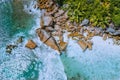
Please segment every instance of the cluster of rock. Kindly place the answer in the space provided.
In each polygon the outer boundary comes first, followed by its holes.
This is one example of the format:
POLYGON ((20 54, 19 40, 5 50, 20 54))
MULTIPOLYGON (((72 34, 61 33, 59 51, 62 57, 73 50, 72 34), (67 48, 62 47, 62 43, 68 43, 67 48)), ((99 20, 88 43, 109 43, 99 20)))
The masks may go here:
MULTIPOLYGON (((115 44, 116 44, 120 45, 120 32, 119 28, 118 30, 114 29, 115 28, 113 24, 111 22, 108 29, 104 30, 100 28, 88 26, 89 24, 89 20, 85 19, 83 20, 81 24, 74 23, 70 21, 68 16, 67 15, 67 11, 64 11, 61 9, 59 7, 53 0, 38 0, 38 5, 37 3, 38 8, 43 9, 44 9, 44 13, 42 15, 40 19, 41 19, 40 24, 40 28, 36 29, 36 33, 37 33, 41 41, 52 48, 52 49, 56 50, 60 52, 65 50, 66 48, 68 43, 64 41, 64 37, 62 36, 66 33, 70 33, 65 37, 71 38, 77 41, 80 46, 83 50, 84 52, 87 49, 92 50, 92 48, 93 42, 91 41, 92 37, 96 36, 100 36, 103 37, 103 40, 107 40, 109 38, 113 38, 115 44)), ((28 41, 25 46, 26 47, 30 49, 33 49, 37 47, 37 44, 32 40, 28 40, 28 41)), ((12 49, 13 49, 17 46, 15 45, 7 45, 6 50, 6 52, 11 53, 12 49)), ((22 37, 21 37, 16 41, 19 43, 23 42, 22 41, 22 37)))
POLYGON ((64 40, 63 35, 65 32, 69 33, 67 37, 70 38, 71 38, 78 41, 78 43, 83 50, 84 51, 88 48, 90 50, 92 50, 92 44, 93 46, 92 40, 91 42, 92 37, 96 36, 100 36, 104 38, 102 39, 105 40, 109 38, 112 38, 116 40, 120 40, 119 33, 120 35, 120 31, 118 30, 113 29, 114 25, 111 23, 110 22, 110 27, 105 30, 104 30, 100 28, 88 26, 89 22, 89 20, 85 19, 83 20, 81 24, 79 24, 71 22, 70 21, 67 15, 67 11, 64 11, 60 9, 56 3, 52 0, 39 0, 38 2, 38 6, 40 9, 44 9, 45 11, 41 18, 41 28, 37 29, 36 31, 38 35, 39 36, 41 41, 42 41, 49 46, 54 49, 60 51, 65 50, 66 46, 67 46, 67 42, 62 41, 64 40), (55 37, 56 36, 60 39, 56 39, 55 37))
MULTIPOLYGON (((37 29, 36 32, 38 35, 41 41, 52 48, 60 52, 64 50, 65 50, 66 47, 68 43, 64 41, 64 39, 63 34, 68 33, 69 33, 67 37, 76 40, 80 46, 83 50, 84 51, 88 48, 90 50, 92 50, 92 46, 93 44, 91 40, 93 36, 99 36, 103 37, 103 40, 105 40, 109 38, 113 38, 115 40, 120 40, 119 33, 120 35, 120 31, 114 29, 114 25, 111 23, 109 28, 108 28, 105 30, 104 30, 100 28, 88 26, 90 20, 84 19, 81 24, 78 24, 74 22, 70 22, 69 17, 67 15, 67 11, 64 11, 61 9, 59 7, 54 1, 55 0, 38 0, 38 4, 37 5, 39 8, 44 10, 44 12, 41 17, 40 28, 37 29)), ((31 40, 30 39, 26 45, 26 47, 31 48, 29 49, 33 49, 38 46, 31 40)))
POLYGON ((74 24, 70 22, 66 12, 60 9, 59 8, 53 0, 39 0, 38 3, 38 5, 40 9, 44 9, 45 11, 41 18, 41 28, 37 29, 36 31, 38 35, 39 36, 41 41, 43 42, 47 45, 56 50, 61 51, 65 50, 66 46, 67 46, 67 42, 64 42, 63 34, 66 32, 68 32, 69 33, 67 37, 70 38, 77 40, 79 45, 80 45, 83 50, 86 50, 88 47, 91 51, 92 47, 92 42, 90 40, 92 36, 93 38, 94 34, 91 32, 89 32, 86 28, 86 33, 87 31, 90 33, 86 36, 83 35, 85 34, 83 34, 85 30, 84 30, 82 26, 74 24), (58 37, 56 40, 56 36, 58 37))
POLYGON ((65 24, 68 18, 67 16, 67 12, 63 11, 64 10, 59 9, 58 5, 52 0, 39 0, 38 2, 38 6, 40 9, 44 9, 45 11, 44 13, 41 17, 41 21, 40 25, 41 24, 40 28, 36 30, 36 32, 38 35, 41 41, 52 48, 59 51, 60 52, 64 50, 65 50, 66 46, 67 46, 67 42, 64 42, 63 37, 63 28, 65 28, 65 24), (56 37, 59 39, 54 38, 56 37))
POLYGON ((20 36, 15 43, 16 44, 10 44, 6 46, 6 52, 10 54, 14 48, 16 48, 18 44, 23 42, 23 36, 20 36))

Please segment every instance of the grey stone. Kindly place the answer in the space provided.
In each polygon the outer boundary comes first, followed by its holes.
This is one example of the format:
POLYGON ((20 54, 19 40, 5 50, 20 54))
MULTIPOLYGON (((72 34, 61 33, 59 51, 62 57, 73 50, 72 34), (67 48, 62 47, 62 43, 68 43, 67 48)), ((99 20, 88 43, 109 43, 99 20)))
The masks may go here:
POLYGON ((80 25, 83 26, 87 26, 89 22, 89 20, 88 19, 84 19, 80 25))
POLYGON ((120 30, 119 30, 114 33, 112 34, 115 35, 120 35, 120 30))
POLYGON ((114 29, 110 27, 108 28, 107 28, 106 32, 111 33, 115 33, 115 29, 114 29))

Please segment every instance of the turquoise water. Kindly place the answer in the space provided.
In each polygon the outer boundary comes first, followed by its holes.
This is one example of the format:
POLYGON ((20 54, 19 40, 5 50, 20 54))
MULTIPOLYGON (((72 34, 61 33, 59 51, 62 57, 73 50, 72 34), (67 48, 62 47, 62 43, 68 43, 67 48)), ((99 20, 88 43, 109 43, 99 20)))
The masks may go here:
POLYGON ((120 46, 116 45, 114 45, 112 39, 106 40, 108 41, 102 41, 104 40, 100 37, 94 37, 92 40, 94 43, 92 51, 86 50, 88 51, 83 52, 79 45, 78 45, 76 41, 72 40, 69 41, 69 44, 66 50, 65 54, 62 55, 61 58, 64 65, 65 71, 67 75, 69 80, 120 80, 120 46))
POLYGON ((36 3, 35 0, 0 0, 0 80, 66 80, 66 76, 64 72, 64 69, 59 56, 55 51, 49 48, 40 42, 40 41, 37 37, 36 32, 35 34, 35 29, 39 27, 40 20, 39 19, 41 14, 40 10, 36 9, 33 8, 34 4, 36 3), (22 43, 17 44, 17 47, 13 49, 11 54, 6 53, 6 48, 5 46, 9 44, 16 44, 17 39, 21 36, 24 36, 23 41, 22 43), (32 50, 29 49, 25 47, 25 45, 28 39, 32 39, 33 40, 38 44, 36 49, 32 50))
MULTIPOLYGON (((3 42, 10 40, 8 39, 14 36, 14 35, 20 32, 22 32, 26 34, 26 36, 28 31, 35 23, 35 21, 31 18, 34 18, 34 16, 26 13, 23 9, 23 7, 22 2, 18 0, 18 3, 17 0, 13 2, 11 1, 13 0, 4 0, 0 2, 0 34, 1 32, 0 36, 2 36, 0 40, 1 41, 5 41, 3 42)), ((1 43, 0 43, 1 45, 3 44, 1 43)))
POLYGON ((120 46, 114 45, 113 44, 111 39, 106 41, 106 42, 101 39, 103 38, 97 37, 93 38, 94 43, 92 52, 88 50, 84 52, 83 52, 81 48, 79 46, 76 41, 70 40, 66 50, 63 55, 59 56, 56 51, 53 50, 47 46, 42 43, 37 37, 36 32, 35 34, 35 29, 39 27, 40 25, 39 17, 42 14, 40 10, 32 8, 35 3, 35 0, 0 0, 0 80, 120 80, 120 46), (16 45, 19 46, 13 49, 11 54, 6 53, 6 48, 5 50, 7 44, 16 44, 16 40, 21 36, 24 36, 23 41, 23 42, 16 45), (25 47, 25 43, 26 44, 28 39, 32 39, 37 45, 38 47, 33 50, 31 50, 25 47))

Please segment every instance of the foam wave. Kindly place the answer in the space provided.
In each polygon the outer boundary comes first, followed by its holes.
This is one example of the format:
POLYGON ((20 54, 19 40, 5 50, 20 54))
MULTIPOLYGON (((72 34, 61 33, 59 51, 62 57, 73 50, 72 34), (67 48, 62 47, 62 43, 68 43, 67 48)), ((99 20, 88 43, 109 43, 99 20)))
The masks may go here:
POLYGON ((120 60, 120 46, 114 45, 112 39, 108 39, 107 41, 103 41, 101 37, 95 37, 91 40, 94 42, 93 49, 92 51, 86 50, 88 51, 83 52, 79 45, 74 41, 73 40, 69 40, 69 42, 66 52, 67 55, 63 55, 62 58, 63 63, 65 67, 65 72, 66 70, 69 79, 71 78, 72 80, 72 78, 76 80, 119 80, 120 78, 120 62, 119 64, 120 60))
MULTIPOLYGON (((33 0, 28 1, 26 0, 21 0, 24 5, 24 11, 28 14, 33 15, 34 21, 35 22, 32 26, 31 30, 27 31, 27 33, 28 35, 25 34, 25 32, 21 32, 19 31, 9 39, 10 40, 4 43, 9 44, 15 44, 16 40, 21 36, 23 36, 25 37, 23 42, 18 44, 16 48, 13 49, 11 54, 7 54, 5 51, 5 46, 2 46, 0 49, 0 80, 67 80, 66 76, 64 72, 64 68, 59 56, 56 51, 53 50, 49 47, 45 45, 40 41, 35 32, 35 29, 39 27, 40 23, 39 25, 40 21, 39 18, 41 14, 40 15, 40 10, 38 10, 35 8, 33 8, 33 6, 36 2, 33 0), (26 48, 25 45, 26 44, 28 39, 33 39, 33 41, 39 46, 36 49, 32 50, 26 48), (28 11, 31 10, 30 12, 28 11)), ((29 23, 27 26, 31 26, 29 23)), ((16 30, 16 27, 13 28, 16 30)), ((3 41, 2 39, 1 43, 3 41)), ((0 14, 2 14, 1 12, 0 14)))

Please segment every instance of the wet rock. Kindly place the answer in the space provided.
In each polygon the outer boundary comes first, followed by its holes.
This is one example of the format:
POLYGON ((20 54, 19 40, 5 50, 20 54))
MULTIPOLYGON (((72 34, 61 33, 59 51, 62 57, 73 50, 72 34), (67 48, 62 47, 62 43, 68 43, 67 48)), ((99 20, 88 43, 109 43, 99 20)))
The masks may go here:
POLYGON ((116 40, 116 41, 120 40, 120 37, 119 36, 115 36, 112 38, 116 40))
POLYGON ((103 36, 103 40, 106 40, 108 36, 109 35, 105 34, 103 36))
POLYGON ((67 46, 67 42, 60 41, 59 46, 60 46, 60 50, 63 51, 65 50, 67 46))
POLYGON ((70 37, 77 37, 82 36, 78 33, 80 32, 73 32, 75 33, 71 33, 68 35, 68 39, 70 37))
POLYGON ((12 50, 13 49, 6 49, 6 52, 10 54, 11 54, 12 50))
POLYGON ((96 35, 94 33, 90 32, 89 35, 90 37, 94 37, 96 35))
POLYGON ((92 47, 93 43, 89 41, 85 44, 87 44, 89 50, 92 50, 92 47))
POLYGON ((55 40, 52 36, 53 35, 48 34, 45 30, 41 29, 37 29, 36 32, 38 35, 41 41, 47 45, 51 47, 51 48, 59 51, 59 48, 55 40))
POLYGON ((79 41, 78 42, 78 43, 83 50, 84 52, 87 48, 87 45, 85 41, 81 40, 79 41))
POLYGON ((13 51, 11 50, 18 46, 14 45, 10 45, 12 44, 6 46, 6 51, 7 53, 11 53, 13 51))
POLYGON ((30 49, 35 49, 37 47, 36 43, 32 40, 28 40, 27 44, 24 46, 30 49))
POLYGON ((114 33, 112 34, 115 36, 120 36, 120 30, 118 30, 114 33))
POLYGON ((44 20, 42 15, 40 18, 40 26, 43 30, 44 26, 44 20))
POLYGON ((23 41, 23 36, 19 37, 19 39, 17 41, 17 43, 22 43, 23 41))
POLYGON ((109 27, 110 28, 107 28, 106 32, 111 33, 115 33, 115 30, 113 28, 109 27))
POLYGON ((14 45, 10 45, 12 44, 8 45, 7 44, 6 49, 12 49, 18 46, 14 45))
POLYGON ((89 30, 86 38, 86 40, 88 40, 92 39, 93 36, 94 38, 95 34, 93 32, 89 32, 89 30))
POLYGON ((89 36, 86 36, 84 39, 85 41, 90 40, 93 38, 89 36))
POLYGON ((81 33, 79 36, 79 39, 85 38, 84 37, 81 33))
POLYGON ((84 19, 81 24, 81 26, 87 26, 89 22, 89 20, 88 19, 84 19))
POLYGON ((108 34, 108 38, 112 38, 112 35, 110 34, 108 34))

